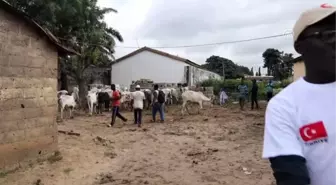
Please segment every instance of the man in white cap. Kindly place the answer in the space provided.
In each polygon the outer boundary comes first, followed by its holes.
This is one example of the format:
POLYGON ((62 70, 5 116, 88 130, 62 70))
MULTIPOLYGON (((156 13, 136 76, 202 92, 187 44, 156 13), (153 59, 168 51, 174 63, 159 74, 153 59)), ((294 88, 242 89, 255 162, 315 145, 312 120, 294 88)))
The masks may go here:
POLYGON ((263 157, 269 159, 273 170, 277 185, 336 185, 336 177, 336 121, 335 117, 336 109, 335 42, 335 16, 336 8, 325 4, 320 7, 309 10, 303 13, 294 26, 294 46, 296 51, 301 54, 304 60, 306 69, 306 76, 294 82, 271 99, 267 107, 265 118, 265 125, 263 157))
POLYGON ((136 91, 132 93, 132 100, 134 112, 134 124, 138 124, 138 127, 141 127, 142 121, 142 113, 145 97, 144 93, 140 90, 140 85, 136 85, 135 90, 136 88, 136 91))

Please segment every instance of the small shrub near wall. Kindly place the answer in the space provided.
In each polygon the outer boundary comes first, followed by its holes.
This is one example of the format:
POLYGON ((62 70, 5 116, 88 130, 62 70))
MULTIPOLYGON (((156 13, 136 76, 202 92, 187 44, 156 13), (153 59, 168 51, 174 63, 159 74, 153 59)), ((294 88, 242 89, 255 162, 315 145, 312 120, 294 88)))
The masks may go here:
MULTIPOLYGON (((204 87, 213 87, 215 95, 219 95, 220 89, 224 87, 226 94, 227 92, 228 96, 233 96, 233 98, 238 95, 238 91, 237 86, 241 83, 241 79, 229 79, 223 80, 213 79, 210 79, 203 81, 199 84, 204 87)), ((259 91, 258 89, 258 98, 261 99, 266 99, 266 88, 265 88, 269 80, 265 80, 258 82, 259 91)), ((273 82, 274 86, 274 92, 275 94, 279 92, 284 88, 292 82, 289 80, 285 80, 281 82, 273 82)), ((251 90, 252 85, 252 81, 246 79, 245 82, 248 86, 249 90, 251 90)))

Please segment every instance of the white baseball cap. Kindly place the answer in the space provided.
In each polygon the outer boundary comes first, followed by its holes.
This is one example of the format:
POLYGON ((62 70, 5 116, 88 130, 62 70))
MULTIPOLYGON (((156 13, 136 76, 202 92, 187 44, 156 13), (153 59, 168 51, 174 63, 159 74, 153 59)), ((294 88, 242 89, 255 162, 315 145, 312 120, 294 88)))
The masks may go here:
POLYGON ((293 36, 294 42, 298 39, 299 35, 309 26, 314 24, 322 20, 332 14, 336 12, 336 8, 330 5, 326 4, 322 4, 320 7, 311 9, 306 11, 301 14, 299 18, 296 22, 293 29, 293 36))
POLYGON ((136 88, 140 88, 140 85, 136 85, 135 89, 136 88))

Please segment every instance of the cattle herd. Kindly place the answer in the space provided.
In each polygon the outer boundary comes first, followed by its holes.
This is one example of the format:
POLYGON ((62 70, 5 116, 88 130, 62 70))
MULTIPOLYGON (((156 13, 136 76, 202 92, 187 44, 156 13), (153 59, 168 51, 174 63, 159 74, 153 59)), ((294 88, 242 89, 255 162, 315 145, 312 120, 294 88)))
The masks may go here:
MULTIPOLYGON (((208 102, 212 105, 211 101, 211 97, 206 97, 202 92, 198 92, 190 90, 186 87, 182 87, 178 88, 165 88, 161 89, 165 95, 165 105, 180 104, 182 103, 182 107, 181 112, 183 116, 185 109, 188 102, 194 102, 199 104, 199 109, 203 109, 203 102, 208 102)), ((89 90, 86 97, 89 115, 96 114, 102 114, 103 111, 109 111, 112 93, 112 90, 110 86, 106 86, 102 87, 94 87, 89 90)), ((68 91, 64 90, 58 91, 58 101, 61 114, 61 118, 63 121, 63 113, 65 108, 69 109, 71 119, 73 116, 73 111, 79 101, 79 97, 78 95, 79 91, 77 87, 74 87, 72 93, 69 95, 68 91)), ((131 92, 126 88, 122 89, 118 87, 117 89, 121 95, 120 103, 121 108, 125 110, 132 110, 131 97, 131 92)), ((153 95, 153 90, 149 89, 142 89, 145 95, 144 109, 150 109, 152 103, 153 95)))

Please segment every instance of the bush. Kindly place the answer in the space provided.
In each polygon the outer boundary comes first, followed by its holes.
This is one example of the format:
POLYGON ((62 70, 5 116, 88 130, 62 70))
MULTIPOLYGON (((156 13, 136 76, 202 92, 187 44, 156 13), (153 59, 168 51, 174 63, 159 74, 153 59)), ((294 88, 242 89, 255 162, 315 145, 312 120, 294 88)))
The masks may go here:
POLYGON ((291 82, 292 84, 292 80, 291 79, 287 79, 285 80, 284 80, 280 83, 282 83, 282 88, 283 88, 287 87, 291 82))
MULTIPOLYGON (((241 83, 241 79, 229 79, 223 80, 213 79, 209 79, 200 83, 200 85, 204 87, 208 87, 212 86, 214 89, 214 93, 215 95, 219 95, 220 89, 223 88, 228 95, 234 98, 238 95, 238 91, 237 86, 241 83)), ((261 81, 257 83, 259 88, 258 89, 258 98, 261 99, 266 99, 266 88, 265 88, 268 82, 266 79, 265 81, 261 81)), ((285 80, 281 82, 274 82, 274 94, 276 94, 282 90, 285 87, 291 83, 291 81, 289 80, 285 80)), ((245 80, 245 84, 247 84, 249 89, 250 91, 252 87, 252 81, 250 80, 245 80)))

